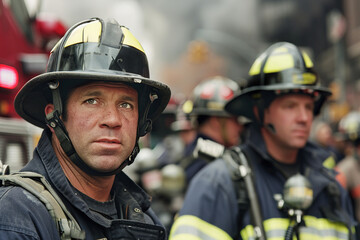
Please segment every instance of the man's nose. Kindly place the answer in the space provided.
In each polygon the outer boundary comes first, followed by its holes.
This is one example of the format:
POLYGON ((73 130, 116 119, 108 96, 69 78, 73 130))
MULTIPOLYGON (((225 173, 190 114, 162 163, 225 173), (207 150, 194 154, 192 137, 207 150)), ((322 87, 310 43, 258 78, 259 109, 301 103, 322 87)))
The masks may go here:
POLYGON ((298 119, 305 122, 306 121, 307 121, 312 118, 313 113, 312 112, 310 109, 305 106, 300 106, 299 108, 298 119))
POLYGON ((122 115, 120 110, 114 106, 110 107, 111 106, 107 107, 106 108, 103 112, 100 117, 101 119, 101 125, 104 126, 111 128, 114 128, 121 127, 122 123, 122 115))

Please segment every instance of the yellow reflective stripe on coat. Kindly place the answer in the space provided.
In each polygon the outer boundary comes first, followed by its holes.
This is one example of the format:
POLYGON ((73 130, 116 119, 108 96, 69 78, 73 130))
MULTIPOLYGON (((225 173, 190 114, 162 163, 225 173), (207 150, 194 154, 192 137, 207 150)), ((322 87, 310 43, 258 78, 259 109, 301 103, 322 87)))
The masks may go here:
POLYGON ((336 163, 336 162, 333 156, 331 156, 329 157, 323 161, 323 165, 325 168, 332 169, 335 167, 336 163))
MULTIPOLYGON (((328 219, 317 218, 312 216, 304 216, 305 227, 300 226, 300 240, 345 240, 349 239, 349 230, 344 224, 336 222, 329 221, 328 219)), ((289 219, 274 218, 264 221, 264 226, 266 233, 267 240, 283 240, 287 229, 289 225, 289 219)), ((254 240, 255 238, 253 226, 249 225, 241 230, 241 235, 243 240, 254 240)), ((294 240, 297 238, 293 238, 294 240)))
POLYGON ((183 215, 176 219, 171 229, 169 240, 233 240, 226 232, 219 228, 197 217, 189 215, 183 215))

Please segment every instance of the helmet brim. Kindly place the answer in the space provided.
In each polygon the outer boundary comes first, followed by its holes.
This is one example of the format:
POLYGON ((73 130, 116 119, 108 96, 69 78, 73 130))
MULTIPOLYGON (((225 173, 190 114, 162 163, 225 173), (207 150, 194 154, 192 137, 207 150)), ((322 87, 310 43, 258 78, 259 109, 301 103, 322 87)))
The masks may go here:
POLYGON ((156 81, 134 74, 108 70, 102 70, 98 71, 69 71, 49 72, 38 75, 24 85, 15 98, 14 104, 16 112, 27 121, 39 127, 44 128, 46 127, 45 118, 45 107, 47 104, 52 102, 51 95, 51 91, 48 84, 52 82, 59 81, 60 84, 64 83, 68 86, 78 86, 79 82, 86 83, 101 81, 112 82, 117 82, 127 84, 134 86, 143 84, 156 91, 158 97, 151 106, 149 111, 148 118, 154 120, 158 117, 165 108, 170 98, 171 92, 168 86, 160 82, 156 81))
POLYGON ((299 85, 295 87, 292 85, 285 85, 287 84, 278 85, 274 85, 262 86, 256 86, 245 89, 239 94, 229 101, 224 107, 226 111, 233 115, 246 117, 252 120, 256 120, 253 111, 254 104, 256 100, 255 99, 256 94, 259 94, 264 91, 279 91, 289 90, 289 93, 294 93, 294 90, 311 90, 315 91, 319 93, 319 97, 315 101, 314 111, 314 115, 316 115, 321 111, 321 107, 328 97, 332 94, 327 88, 319 86, 303 86, 299 85))

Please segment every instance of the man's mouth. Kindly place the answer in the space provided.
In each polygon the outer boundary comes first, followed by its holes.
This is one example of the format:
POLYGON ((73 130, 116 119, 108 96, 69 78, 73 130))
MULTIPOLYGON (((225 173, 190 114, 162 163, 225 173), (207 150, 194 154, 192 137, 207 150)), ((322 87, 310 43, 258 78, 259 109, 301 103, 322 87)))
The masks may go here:
POLYGON ((117 144, 120 144, 120 141, 117 139, 109 139, 105 138, 107 139, 99 139, 94 142, 101 143, 117 144))

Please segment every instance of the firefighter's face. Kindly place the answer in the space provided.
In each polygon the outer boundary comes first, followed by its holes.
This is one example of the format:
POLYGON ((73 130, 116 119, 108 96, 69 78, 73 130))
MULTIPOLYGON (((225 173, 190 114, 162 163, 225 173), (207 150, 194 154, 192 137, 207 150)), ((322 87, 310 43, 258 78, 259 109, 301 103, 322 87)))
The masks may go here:
POLYGON ((274 127, 276 132, 275 134, 267 130, 267 134, 276 145, 283 149, 298 149, 304 147, 309 136, 313 119, 314 101, 312 97, 304 95, 289 94, 281 97, 276 98, 264 112, 264 124, 272 124, 274 127))
POLYGON ((136 140, 138 117, 138 95, 136 90, 124 84, 92 83, 77 88, 70 94, 67 105, 67 117, 64 123, 75 149, 82 160, 92 168, 102 171, 109 171, 117 169, 120 165, 131 153, 135 145, 136 140))

